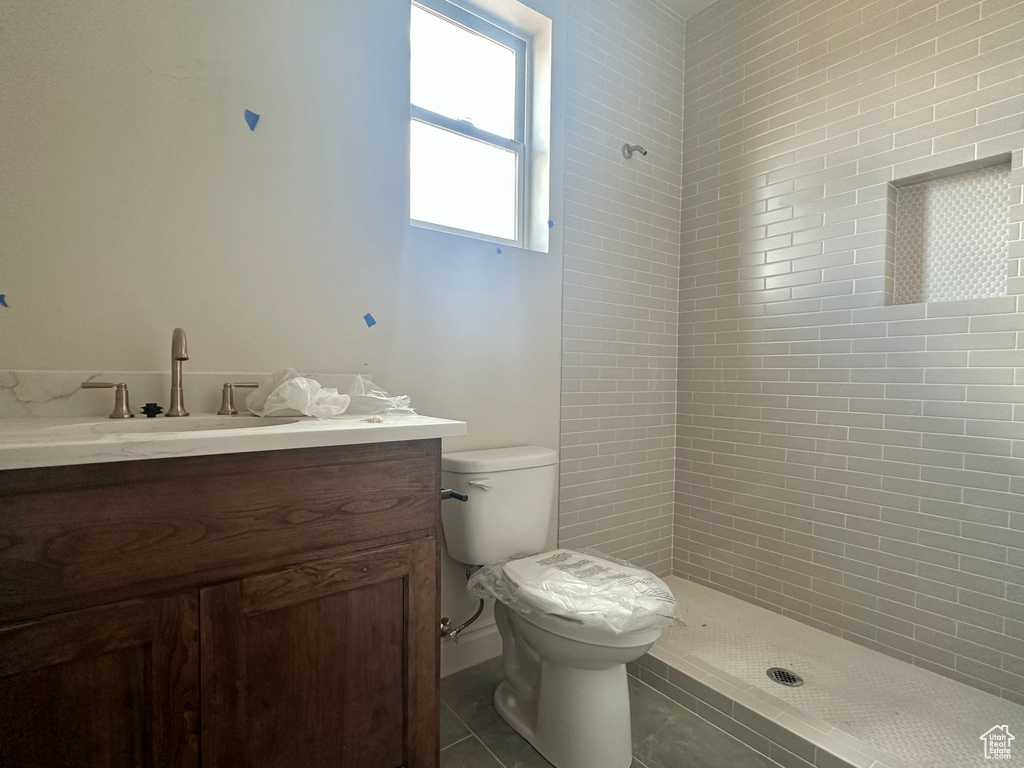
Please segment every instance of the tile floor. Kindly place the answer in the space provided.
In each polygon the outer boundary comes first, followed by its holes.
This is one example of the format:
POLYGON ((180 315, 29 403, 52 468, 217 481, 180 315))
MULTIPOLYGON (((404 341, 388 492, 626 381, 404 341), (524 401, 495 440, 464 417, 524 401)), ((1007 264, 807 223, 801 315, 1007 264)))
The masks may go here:
MULTIPOLYGON (((501 676, 500 659, 495 659, 442 679, 441 746, 441 768, 551 768, 549 764, 531 746, 500 718, 493 706, 492 696, 501 676)), ((632 768, 779 768, 776 764, 648 686, 631 677, 630 681, 634 760, 632 768)))

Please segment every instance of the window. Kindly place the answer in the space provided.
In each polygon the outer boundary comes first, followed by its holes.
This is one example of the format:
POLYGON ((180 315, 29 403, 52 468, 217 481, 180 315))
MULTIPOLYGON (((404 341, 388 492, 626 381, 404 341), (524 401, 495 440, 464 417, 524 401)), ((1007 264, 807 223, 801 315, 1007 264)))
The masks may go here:
POLYGON ((528 245, 529 151, 530 114, 527 73, 529 44, 526 39, 447 0, 420 0, 412 5, 411 33, 410 217, 416 225, 523 246, 528 245))

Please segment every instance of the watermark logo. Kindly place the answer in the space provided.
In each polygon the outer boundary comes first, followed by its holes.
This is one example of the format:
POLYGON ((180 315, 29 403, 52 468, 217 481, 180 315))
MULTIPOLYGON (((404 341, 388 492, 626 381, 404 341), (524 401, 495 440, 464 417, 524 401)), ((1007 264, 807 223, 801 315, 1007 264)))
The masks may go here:
POLYGON ((1006 760, 1011 758, 1011 743, 1016 738, 1009 732, 1007 724, 999 726, 994 726, 979 738, 984 741, 984 758, 989 759, 1006 760))

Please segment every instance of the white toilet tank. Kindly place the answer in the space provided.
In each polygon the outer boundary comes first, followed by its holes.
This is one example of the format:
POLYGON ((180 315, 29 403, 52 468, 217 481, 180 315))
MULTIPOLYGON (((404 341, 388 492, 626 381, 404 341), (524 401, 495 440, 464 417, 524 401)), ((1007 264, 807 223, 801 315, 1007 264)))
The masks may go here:
POLYGON ((449 500, 442 502, 442 522, 448 550, 452 558, 469 565, 486 565, 545 550, 556 485, 558 453, 553 449, 531 446, 514 447, 449 453, 442 456, 442 486, 468 495, 468 501, 449 500))

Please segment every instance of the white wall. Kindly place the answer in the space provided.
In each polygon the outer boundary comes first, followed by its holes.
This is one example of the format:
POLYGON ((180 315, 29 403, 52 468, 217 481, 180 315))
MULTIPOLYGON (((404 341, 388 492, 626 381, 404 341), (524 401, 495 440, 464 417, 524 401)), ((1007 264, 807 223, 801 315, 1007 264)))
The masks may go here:
MULTIPOLYGON (((81 370, 166 370, 171 330, 180 324, 189 334, 189 371, 272 370, 287 365, 307 371, 369 372, 394 393, 409 393, 419 412, 468 421, 469 437, 446 441, 445 451, 514 444, 558 445, 561 274, 560 141, 555 144, 552 253, 532 253, 422 230, 408 226, 408 0, 334 0, 254 1, 4 0, 0 14, 0 287, 11 307, 0 310, 0 369, 81 370), (242 117, 246 108, 262 115, 254 133, 242 117), (379 323, 368 329, 361 317, 369 311, 379 323)), ((459 618, 471 608, 456 583, 444 595, 445 610, 459 618)))

